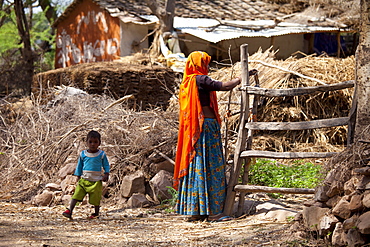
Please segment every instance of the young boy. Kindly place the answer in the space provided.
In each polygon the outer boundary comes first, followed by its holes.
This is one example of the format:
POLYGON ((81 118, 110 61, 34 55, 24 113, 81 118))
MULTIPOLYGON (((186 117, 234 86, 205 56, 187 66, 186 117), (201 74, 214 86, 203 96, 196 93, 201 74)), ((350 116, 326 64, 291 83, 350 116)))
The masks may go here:
POLYGON ((72 213, 75 206, 77 202, 81 202, 84 198, 86 194, 89 194, 89 203, 94 205, 95 211, 89 218, 92 219, 99 217, 100 204, 102 193, 102 181, 107 181, 109 177, 110 167, 107 157, 104 151, 98 149, 101 143, 101 138, 100 134, 96 131, 90 131, 87 135, 86 142, 88 149, 82 151, 79 157, 77 166, 74 175, 78 176, 79 181, 71 200, 69 209, 66 210, 62 215, 68 218, 72 219, 72 213), (102 177, 102 169, 104 169, 104 174, 102 177))

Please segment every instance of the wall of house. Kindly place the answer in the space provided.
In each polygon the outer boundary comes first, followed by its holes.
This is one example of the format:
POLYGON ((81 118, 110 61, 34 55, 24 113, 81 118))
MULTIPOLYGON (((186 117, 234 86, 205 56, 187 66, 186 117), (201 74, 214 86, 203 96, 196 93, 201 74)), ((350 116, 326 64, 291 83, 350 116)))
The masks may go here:
POLYGON ((125 23, 121 22, 121 42, 120 47, 121 53, 120 53, 122 57, 131 55, 134 53, 141 52, 148 49, 148 39, 145 39, 144 42, 140 43, 140 42, 148 33, 148 26, 144 25, 139 25, 131 23, 125 23))
POLYGON ((56 42, 55 68, 67 67, 75 64, 102 61, 112 61, 120 55, 120 24, 118 18, 111 17, 107 12, 103 10, 97 5, 90 0, 84 0, 71 11, 66 19, 60 22, 57 27, 56 42))
POLYGON ((190 35, 185 35, 185 39, 192 42, 183 42, 186 47, 184 50, 186 56, 191 52, 197 50, 201 50, 205 51, 218 61, 225 60, 229 59, 229 48, 232 58, 233 62, 240 60, 240 46, 243 44, 248 44, 248 53, 251 55, 258 51, 260 48, 264 51, 272 46, 274 50, 280 50, 276 55, 278 59, 284 59, 290 56, 297 51, 307 52, 307 42, 304 38, 304 34, 292 34, 290 35, 286 35, 269 38, 261 37, 242 37, 237 39, 227 40, 222 41, 216 44, 211 43, 190 35))

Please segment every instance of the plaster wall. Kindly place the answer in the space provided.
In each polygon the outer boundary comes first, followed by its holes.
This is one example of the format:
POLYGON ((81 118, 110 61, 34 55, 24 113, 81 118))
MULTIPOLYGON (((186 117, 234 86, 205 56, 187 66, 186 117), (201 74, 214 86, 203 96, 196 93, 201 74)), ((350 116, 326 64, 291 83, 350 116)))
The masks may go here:
POLYGON ((108 13, 90 0, 84 0, 74 8, 65 20, 58 24, 56 38, 56 45, 55 68, 67 67, 75 64, 102 61, 111 61, 117 58, 120 54, 120 26, 118 18, 111 17, 108 13))
POLYGON ((134 53, 138 52, 142 52, 148 49, 148 39, 146 39, 142 42, 140 44, 140 42, 148 33, 148 26, 144 25, 137 25, 130 23, 125 23, 121 22, 121 39, 120 48, 121 52, 120 54, 122 57, 131 55, 134 53))

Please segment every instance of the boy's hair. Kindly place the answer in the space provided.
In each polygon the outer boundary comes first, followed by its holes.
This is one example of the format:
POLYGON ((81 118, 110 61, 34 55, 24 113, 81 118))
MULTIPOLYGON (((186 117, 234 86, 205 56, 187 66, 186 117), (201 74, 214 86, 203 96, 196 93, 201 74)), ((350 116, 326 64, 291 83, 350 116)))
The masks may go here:
POLYGON ((98 142, 101 142, 101 136, 99 132, 93 130, 89 132, 88 133, 86 139, 87 142, 90 138, 96 138, 100 141, 98 142))

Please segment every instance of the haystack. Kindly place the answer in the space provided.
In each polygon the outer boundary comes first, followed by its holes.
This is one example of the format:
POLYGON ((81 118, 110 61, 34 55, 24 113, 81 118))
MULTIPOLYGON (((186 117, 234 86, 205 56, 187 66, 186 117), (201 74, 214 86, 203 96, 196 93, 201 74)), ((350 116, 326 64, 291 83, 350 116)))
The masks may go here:
MULTIPOLYGON (((249 56, 249 69, 257 69, 260 87, 267 88, 281 89, 314 86, 324 84, 333 84, 354 79, 355 60, 353 56, 342 59, 325 56, 308 56, 299 59, 293 56, 285 60, 275 60, 276 51, 269 49, 263 52, 260 50, 256 53, 249 56)), ((260 97, 258 106, 257 121, 272 122, 292 122, 348 116, 351 106, 353 88, 339 91, 294 97, 286 97, 266 98, 260 97)), ((328 152, 341 150, 346 143, 347 126, 303 131, 284 131, 272 133, 265 131, 255 132, 254 149, 258 149, 282 152, 283 151, 317 151, 328 152)), ((239 105, 241 92, 234 88, 230 102, 231 116, 228 120, 231 129, 235 130, 239 116, 239 105)), ((210 76, 217 80, 226 81, 241 74, 241 68, 240 63, 236 63, 232 68, 224 68, 211 73, 210 76)), ((229 101, 229 92, 218 92, 221 116, 225 119, 229 101)), ((254 76, 249 78, 251 86, 255 85, 254 76)), ((250 97, 251 103, 254 97, 250 97)))

